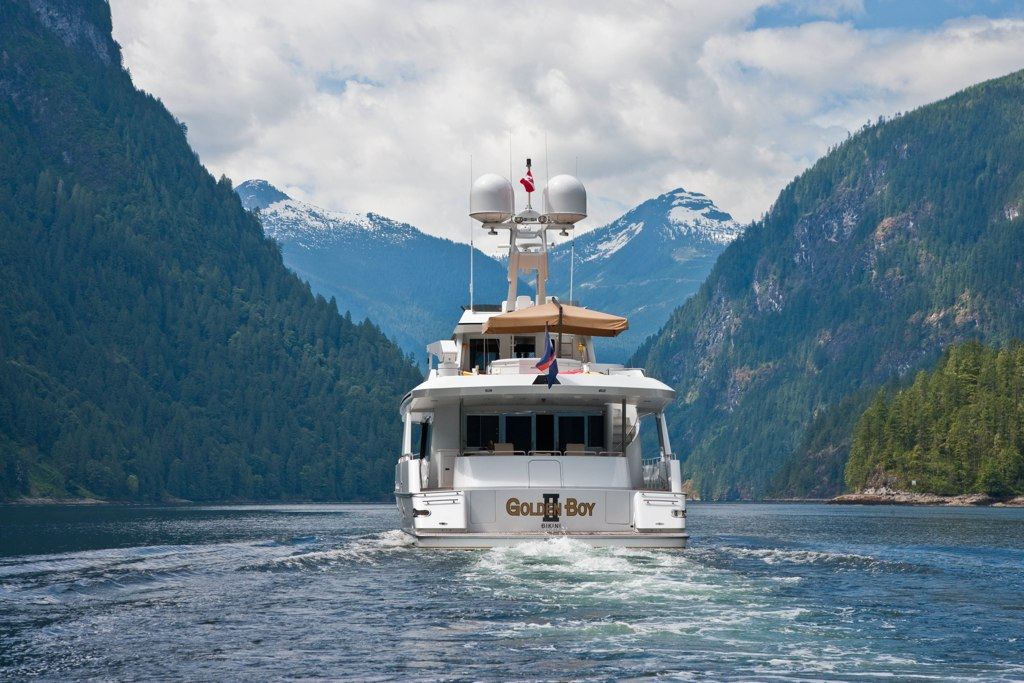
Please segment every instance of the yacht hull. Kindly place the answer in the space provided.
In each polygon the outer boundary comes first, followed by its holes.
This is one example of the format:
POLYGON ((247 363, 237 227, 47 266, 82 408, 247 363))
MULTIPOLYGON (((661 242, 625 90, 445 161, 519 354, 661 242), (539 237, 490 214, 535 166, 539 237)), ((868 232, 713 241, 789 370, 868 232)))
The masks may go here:
POLYGON ((567 538, 595 547, 614 547, 652 549, 682 549, 686 547, 689 538, 688 534, 629 533, 517 533, 500 534, 486 533, 442 534, 418 534, 406 529, 417 547, 440 549, 483 549, 512 546, 530 542, 567 538))
POLYGON ((542 540, 568 538, 593 546, 678 549, 686 547, 688 536, 685 530, 685 495, 678 492, 613 488, 581 487, 516 487, 434 490, 423 492, 397 493, 396 500, 402 519, 403 530, 412 536, 417 546, 433 548, 489 548, 542 540))

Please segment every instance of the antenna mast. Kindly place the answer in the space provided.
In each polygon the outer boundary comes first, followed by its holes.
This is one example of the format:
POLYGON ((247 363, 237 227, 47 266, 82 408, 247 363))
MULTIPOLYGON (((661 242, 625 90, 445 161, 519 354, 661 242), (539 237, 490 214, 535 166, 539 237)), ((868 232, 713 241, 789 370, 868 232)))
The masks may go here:
MULTIPOLYGON (((470 249, 469 272, 469 301, 470 311, 473 311, 474 305, 474 250, 475 252, 474 242, 473 219, 470 217, 470 249)), ((471 193, 474 179, 473 172, 473 158, 471 153, 469 156, 469 179, 470 191, 471 193)))
MULTIPOLYGON (((575 246, 575 230, 570 239, 570 285, 569 298, 570 302, 574 301, 573 293, 574 281, 575 246)), ((575 158, 575 174, 577 178, 579 174, 578 166, 579 168, 578 155, 575 158)))
POLYGON ((536 272, 536 304, 545 303, 545 287, 548 277, 548 247, 551 243, 547 230, 558 230, 564 235, 579 221, 586 217, 586 190, 576 177, 561 174, 550 180, 545 190, 544 215, 532 207, 532 194, 537 188, 532 172, 532 159, 526 159, 527 172, 519 181, 528 194, 527 207, 518 213, 514 209, 514 187, 509 179, 493 174, 485 174, 473 182, 470 193, 470 216, 488 230, 488 234, 497 234, 497 228, 507 229, 509 233, 508 280, 508 294, 502 310, 514 311, 518 300, 517 287, 520 273, 536 272))

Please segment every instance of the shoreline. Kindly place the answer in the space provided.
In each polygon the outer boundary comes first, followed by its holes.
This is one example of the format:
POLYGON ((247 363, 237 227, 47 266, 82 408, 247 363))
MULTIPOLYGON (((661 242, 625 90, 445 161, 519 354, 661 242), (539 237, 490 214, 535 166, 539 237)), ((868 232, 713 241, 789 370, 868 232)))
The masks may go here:
MULTIPOLYGON (((688 499, 686 503, 709 504, 780 504, 881 505, 954 507, 1024 507, 1024 495, 1005 498, 994 498, 984 494, 963 494, 952 496, 884 489, 867 489, 863 491, 843 494, 830 498, 772 498, 768 499, 719 501, 712 500, 688 499)), ((83 498, 25 497, 0 502, 0 506, 28 507, 39 506, 115 506, 150 507, 233 506, 332 505, 385 505, 393 502, 388 500, 320 501, 301 500, 289 501, 255 500, 193 501, 181 499, 169 499, 158 501, 130 501, 83 498)))
POLYGON ((108 500, 93 498, 62 498, 40 497, 24 497, 10 500, 0 500, 0 506, 16 506, 21 507, 44 506, 112 506, 147 507, 161 507, 218 506, 255 506, 266 505, 270 506, 293 505, 361 505, 394 504, 391 500, 314 501, 308 500, 281 501, 277 500, 242 500, 196 501, 181 499, 170 499, 149 501, 127 500, 108 500))
POLYGON ((892 505, 963 507, 1024 507, 1024 496, 1015 496, 1004 498, 997 498, 977 493, 973 494, 945 495, 894 490, 882 488, 878 489, 869 488, 859 492, 842 494, 827 501, 831 504, 892 505))

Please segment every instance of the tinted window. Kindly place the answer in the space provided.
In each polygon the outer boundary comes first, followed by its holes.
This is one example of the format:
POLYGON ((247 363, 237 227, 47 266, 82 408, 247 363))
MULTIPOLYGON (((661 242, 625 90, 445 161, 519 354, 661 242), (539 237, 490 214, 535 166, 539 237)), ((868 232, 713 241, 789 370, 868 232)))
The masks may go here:
POLYGON ((430 448, 430 422, 418 422, 413 424, 413 439, 412 443, 413 453, 421 457, 428 457, 430 448))
POLYGON ((587 417, 588 423, 588 436, 587 443, 589 449, 596 450, 606 450, 605 437, 604 429, 605 425, 604 415, 592 415, 587 417))
POLYGON ((516 336, 514 339, 514 357, 519 358, 527 358, 536 357, 536 339, 532 336, 516 336))
POLYGON ((469 342, 469 350, 470 362, 469 369, 478 368, 481 373, 486 372, 488 366, 490 362, 499 358, 499 345, 497 339, 471 339, 469 342))
POLYGON ((550 414, 538 414, 536 417, 536 450, 541 451, 551 451, 555 449, 554 438, 554 416, 550 414))
POLYGON ((493 445, 499 441, 499 415, 468 415, 466 419, 466 448, 476 448, 493 449, 493 445))
POLYGON ((514 450, 526 452, 532 450, 532 416, 526 415, 522 416, 514 415, 506 416, 505 435, 505 442, 514 444, 514 450))
POLYGON ((559 416, 558 420, 559 442, 558 450, 565 451, 567 444, 571 443, 576 444, 585 444, 585 418, 582 416, 559 416))

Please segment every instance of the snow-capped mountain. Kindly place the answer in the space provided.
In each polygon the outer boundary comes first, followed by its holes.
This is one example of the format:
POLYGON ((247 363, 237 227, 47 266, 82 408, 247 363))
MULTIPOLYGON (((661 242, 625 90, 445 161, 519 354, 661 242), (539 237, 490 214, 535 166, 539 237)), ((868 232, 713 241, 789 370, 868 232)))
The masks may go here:
MULTIPOLYGON (((235 188, 248 209, 259 210, 265 232, 281 244, 285 262, 325 298, 336 297, 340 311, 348 310, 357 319, 368 317, 420 361, 427 343, 450 335, 461 304, 467 299, 468 245, 430 236, 410 225, 376 214, 328 210, 291 198, 264 180, 248 180, 235 188)), ((703 194, 678 189, 642 203, 612 223, 575 238, 574 298, 588 307, 629 316, 630 330, 619 337, 598 342, 601 360, 625 361, 646 337, 663 327, 672 311, 697 290, 725 246, 741 233, 742 228, 703 194)), ((477 250, 475 258, 476 302, 500 304, 506 294, 506 266, 477 250)), ((569 299, 569 242, 551 250, 549 292, 569 299)))
MULTIPOLYGON (((310 283, 314 292, 336 300, 340 311, 349 311, 355 319, 369 318, 381 327, 385 333, 419 361, 423 361, 426 343, 449 337, 461 312, 459 306, 468 299, 469 246, 426 234, 412 226, 377 214, 327 210, 289 197, 265 180, 248 180, 235 188, 247 209, 258 210, 265 233, 281 244, 285 264, 310 283)), ((504 266, 478 250, 475 255, 475 282, 477 302, 501 302, 507 286, 504 266)))
POLYGON ((247 210, 262 209, 278 201, 289 199, 287 195, 266 181, 257 179, 244 182, 234 189, 239 196, 242 204, 247 210))
MULTIPOLYGON (((575 238, 575 265, 573 298, 588 307, 628 316, 630 330, 614 339, 600 341, 599 350, 602 360, 624 361, 647 336, 657 331, 667 320, 672 311, 696 291, 710 271, 721 251, 742 232, 742 227, 703 194, 679 188, 644 202, 611 223, 575 238)), ((569 299, 569 260, 572 245, 566 241, 551 251, 549 290, 569 299)))
POLYGON ((290 242, 307 249, 313 250, 325 247, 347 237, 360 238, 368 237, 395 245, 415 239, 424 233, 409 225, 372 213, 363 214, 355 212, 325 210, 311 204, 287 197, 261 209, 266 234, 281 242, 290 242))

